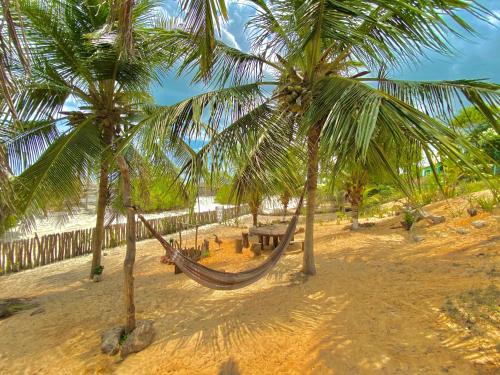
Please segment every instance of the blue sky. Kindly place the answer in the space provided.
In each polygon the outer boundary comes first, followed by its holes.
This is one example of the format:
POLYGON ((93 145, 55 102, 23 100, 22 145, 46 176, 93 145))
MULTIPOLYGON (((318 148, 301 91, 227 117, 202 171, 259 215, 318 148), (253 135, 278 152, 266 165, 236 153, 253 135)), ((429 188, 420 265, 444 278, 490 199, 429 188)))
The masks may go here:
MULTIPOLYGON (((432 53, 417 66, 410 66, 393 73, 390 77, 413 80, 452 80, 465 78, 469 79, 476 78, 485 78, 500 84, 500 22, 492 18, 492 25, 467 17, 480 36, 468 36, 466 40, 455 37, 450 38, 456 50, 454 56, 444 56, 432 53)), ((243 31, 244 25, 253 11, 250 7, 243 5, 236 0, 228 0, 229 21, 222 26, 220 38, 228 44, 246 50, 250 48, 243 31)), ((162 87, 154 87, 154 95, 159 104, 171 104, 204 91, 203 85, 192 85, 188 77, 177 78, 172 74, 164 79, 162 87)), ((178 0, 165 0, 164 6, 169 15, 176 17, 179 13, 178 0)), ((482 0, 479 2, 500 17, 500 0, 482 0)))

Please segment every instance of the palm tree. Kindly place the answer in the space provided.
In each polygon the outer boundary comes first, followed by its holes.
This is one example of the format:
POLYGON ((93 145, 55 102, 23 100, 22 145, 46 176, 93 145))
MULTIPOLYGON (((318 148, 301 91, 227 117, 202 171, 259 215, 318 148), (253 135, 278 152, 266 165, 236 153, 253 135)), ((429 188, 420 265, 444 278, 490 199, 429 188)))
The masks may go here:
POLYGON ((359 210, 362 202, 364 190, 368 181, 368 171, 362 167, 350 170, 345 177, 343 187, 345 191, 345 198, 351 205, 352 229, 355 230, 359 229, 359 224, 358 220, 359 216, 359 210))
POLYGON ((110 8, 103 1, 70 1, 49 0, 45 1, 19 1, 20 11, 23 16, 25 33, 30 45, 30 75, 13 97, 17 118, 2 125, 15 135, 6 143, 9 154, 9 164, 19 175, 14 180, 16 195, 16 213, 26 215, 42 214, 49 203, 53 203, 57 198, 66 199, 79 196, 86 185, 88 174, 98 167, 99 192, 95 235, 93 239, 93 257, 91 276, 100 264, 100 259, 106 207, 111 198, 117 167, 120 171, 127 218, 128 236, 127 254, 124 265, 128 331, 133 329, 136 323, 133 311, 133 268, 135 255, 135 237, 132 232, 135 221, 130 198, 130 171, 139 170, 133 164, 140 161, 136 156, 139 149, 142 159, 164 175, 170 173, 177 175, 174 160, 183 163, 192 151, 185 143, 169 144, 145 137, 135 129, 151 108, 153 102, 148 90, 151 82, 160 80, 162 71, 169 67, 169 45, 165 42, 162 32, 168 25, 162 14, 157 11, 157 2, 146 0, 138 2, 132 12, 133 56, 122 53, 121 41, 115 29, 109 27, 110 8), (67 100, 75 102, 75 108, 62 109, 67 100), (118 165, 113 162, 116 156, 118 165))
MULTIPOLYGON (((10 162, 20 174, 15 180, 17 191, 17 212, 25 215, 42 213, 48 202, 53 202, 55 197, 75 197, 80 194, 89 174, 98 166, 99 193, 95 236, 93 240, 93 258, 91 273, 99 266, 105 210, 116 187, 116 169, 120 171, 123 199, 122 205, 127 210, 127 250, 124 264, 125 276, 125 294, 127 313, 126 326, 130 332, 135 326, 133 287, 133 268, 135 257, 135 214, 132 207, 131 174, 140 169, 133 163, 147 163, 164 176, 177 174, 175 163, 183 163, 195 153, 182 138, 157 139, 153 132, 145 132, 141 122, 154 107, 149 91, 152 80, 159 82, 163 71, 171 66, 171 47, 167 37, 172 25, 158 10, 160 3, 153 0, 132 1, 66 0, 29 1, 19 0, 17 17, 22 17, 24 34, 30 49, 30 56, 33 61, 28 79, 13 97, 14 110, 2 125, 17 134, 8 141, 10 162), (62 110, 68 99, 76 103, 76 108, 62 110)), ((192 10, 204 3, 197 0, 184 2, 184 7, 190 17, 185 23, 191 32, 214 28, 206 16, 200 23, 201 13, 192 10)), ((199 48, 205 62, 201 66, 202 72, 209 59, 211 48, 199 48)), ((219 10, 203 5, 208 17, 216 17, 219 10)), ((195 41, 201 45, 210 45, 213 36, 195 41)), ((225 2, 219 1, 219 7, 223 7, 225 2)), ((169 131, 162 127, 162 135, 169 131)))
MULTIPOLYGON (((99 164, 99 186, 95 235, 93 239, 93 255, 91 275, 99 265, 105 222, 105 212, 109 197, 109 177, 112 171, 112 154, 119 150, 116 145, 140 118, 144 108, 153 102, 148 90, 151 81, 160 79, 162 68, 168 67, 168 47, 155 30, 167 26, 163 15, 157 11, 157 2, 146 0, 138 2, 133 11, 134 59, 124 58, 117 43, 117 31, 107 29, 110 11, 106 3, 99 1, 19 1, 20 11, 23 15, 24 32, 30 45, 31 68, 29 78, 13 97, 19 120, 11 125, 17 132, 23 133, 9 147, 20 152, 11 152, 11 162, 17 172, 23 171, 17 182, 21 188, 17 191, 20 212, 36 214, 42 211, 47 200, 57 196, 66 198, 80 194, 84 185, 82 181, 94 164, 99 164), (77 107, 64 111, 63 106, 69 100, 75 102, 77 107)), ((154 149, 157 162, 161 153, 154 149)))
POLYGON ((248 22, 253 50, 246 53, 217 42, 213 49, 213 63, 208 71, 198 68, 203 57, 189 32, 180 30, 171 34, 171 42, 181 62, 181 71, 195 71, 195 80, 210 80, 220 85, 220 89, 180 104, 159 110, 152 122, 160 124, 167 120, 176 121, 178 134, 196 122, 201 113, 212 113, 209 124, 215 129, 213 139, 199 152, 199 158, 214 163, 233 157, 241 159, 254 169, 254 174, 280 162, 289 148, 282 144, 307 148, 307 193, 306 230, 303 272, 311 275, 316 273, 313 248, 314 213, 320 153, 341 159, 356 153, 360 161, 365 158, 369 147, 378 153, 383 164, 388 162, 377 139, 391 139, 395 142, 409 142, 429 155, 436 150, 469 168, 476 169, 465 157, 463 151, 468 149, 472 155, 478 151, 465 139, 444 124, 462 104, 464 97, 498 127, 490 107, 500 103, 500 85, 477 80, 417 82, 390 79, 387 74, 388 69, 417 62, 429 51, 449 53, 452 49, 447 36, 473 32, 472 28, 460 15, 465 12, 482 20, 495 15, 476 3, 448 0, 425 0, 416 4, 406 1, 371 1, 327 2, 323 0, 293 1, 278 0, 271 3, 252 0, 257 12, 248 22), (456 21, 455 26, 449 22, 450 17, 456 21), (259 139, 260 143, 250 141, 259 139))

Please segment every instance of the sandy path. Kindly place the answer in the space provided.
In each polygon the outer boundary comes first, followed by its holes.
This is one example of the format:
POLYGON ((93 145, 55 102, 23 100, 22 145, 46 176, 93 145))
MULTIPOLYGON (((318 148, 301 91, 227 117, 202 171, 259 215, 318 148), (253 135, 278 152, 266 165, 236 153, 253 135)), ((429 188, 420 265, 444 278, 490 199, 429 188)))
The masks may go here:
MULTIPOLYGON (((426 239, 419 243, 412 242, 402 229, 389 229, 399 221, 395 218, 380 220, 374 227, 351 233, 322 214, 316 227, 318 275, 305 280, 299 276, 302 255, 294 247, 267 278, 243 290, 227 292, 215 291, 199 286, 182 275, 173 276, 172 267, 159 264, 160 247, 152 240, 138 244, 138 258, 136 270, 136 305, 138 318, 154 320, 157 334, 152 346, 120 363, 99 353, 99 336, 102 329, 120 323, 123 247, 109 250, 104 258, 105 278, 98 284, 86 281, 90 257, 83 257, 0 278, 0 297, 36 297, 46 312, 32 316, 26 311, 0 322, 0 374, 86 374, 103 373, 132 374, 405 374, 493 374, 500 364, 500 356, 494 343, 468 336, 451 324, 440 309, 446 297, 476 287, 485 287, 499 281, 491 269, 499 265, 500 254, 499 221, 491 215, 482 216, 488 223, 487 228, 477 229, 470 227, 470 218, 448 218, 446 223, 431 227, 421 223, 419 231, 426 239), (467 236, 456 233, 455 226, 472 228, 467 236)), ((224 242, 221 250, 214 250, 207 262, 220 269, 236 270, 258 263, 246 249, 243 255, 233 254, 230 238, 237 238, 242 229, 214 227, 208 230, 221 236, 224 242)), ((443 210, 442 205, 436 205, 438 213, 443 210)))

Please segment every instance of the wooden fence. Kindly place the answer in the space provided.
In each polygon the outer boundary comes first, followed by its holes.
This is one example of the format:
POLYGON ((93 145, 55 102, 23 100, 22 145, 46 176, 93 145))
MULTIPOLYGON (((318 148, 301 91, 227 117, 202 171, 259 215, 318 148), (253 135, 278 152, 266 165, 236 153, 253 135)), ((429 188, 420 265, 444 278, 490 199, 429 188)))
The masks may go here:
MULTIPOLYGON (((95 228, 46 235, 17 241, 0 243, 0 275, 41 266, 82 255, 92 253, 92 239, 95 228)), ((249 213, 248 206, 197 213, 191 216, 187 214, 162 218, 148 220, 155 230, 164 235, 174 233, 184 224, 190 224, 203 225, 226 221, 249 213)), ((115 247, 126 243, 126 223, 105 226, 103 249, 115 247)), ((148 231, 142 222, 136 221, 136 237, 138 241, 153 238, 152 234, 148 231)))

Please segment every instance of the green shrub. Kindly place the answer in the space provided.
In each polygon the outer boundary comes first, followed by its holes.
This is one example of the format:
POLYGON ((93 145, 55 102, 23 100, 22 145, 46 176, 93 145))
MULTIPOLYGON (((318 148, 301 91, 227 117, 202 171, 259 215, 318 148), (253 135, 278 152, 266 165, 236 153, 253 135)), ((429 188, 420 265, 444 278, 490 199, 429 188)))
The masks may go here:
POLYGON ((158 178, 150 183, 147 187, 143 186, 137 181, 132 182, 134 186, 133 193, 133 200, 136 206, 142 210, 148 212, 163 211, 187 208, 190 206, 190 202, 184 194, 180 187, 176 185, 172 185, 172 180, 165 178, 158 178))
POLYGON ((347 216, 344 212, 339 212, 341 211, 337 212, 336 213, 336 223, 338 224, 342 223, 340 222, 348 217, 347 216))
POLYGON ((495 198, 481 197, 479 197, 475 199, 475 200, 477 204, 483 211, 487 211, 490 212, 494 209, 497 204, 497 202, 495 198))
POLYGON ((215 202, 221 204, 236 204, 236 200, 232 193, 232 189, 231 185, 227 184, 226 185, 222 185, 217 191, 215 197, 215 202))
POLYGON ((407 230, 410 230, 412 226, 416 221, 416 219, 414 215, 409 211, 405 211, 404 215, 403 220, 404 225, 407 230))

